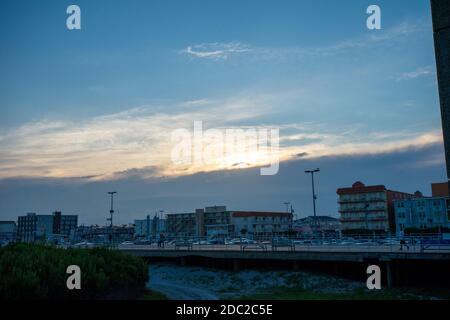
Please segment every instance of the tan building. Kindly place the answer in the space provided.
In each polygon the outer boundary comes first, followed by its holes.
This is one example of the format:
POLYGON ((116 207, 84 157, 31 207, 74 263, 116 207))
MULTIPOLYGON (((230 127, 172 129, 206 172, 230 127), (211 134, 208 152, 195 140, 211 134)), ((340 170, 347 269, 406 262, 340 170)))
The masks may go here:
POLYGON ((341 188, 337 190, 339 207, 340 219, 342 226, 342 230, 358 230, 363 229, 376 231, 395 232, 395 217, 393 203, 394 200, 413 198, 414 195, 402 192, 389 190, 383 185, 366 186, 362 182, 358 181, 348 188, 341 188))

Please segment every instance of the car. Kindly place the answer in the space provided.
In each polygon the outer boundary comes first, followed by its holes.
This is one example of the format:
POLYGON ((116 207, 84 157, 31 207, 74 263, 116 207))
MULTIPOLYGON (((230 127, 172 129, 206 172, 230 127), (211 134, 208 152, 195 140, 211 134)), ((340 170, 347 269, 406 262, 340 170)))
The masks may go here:
POLYGON ((272 244, 281 245, 291 245, 293 244, 293 240, 283 237, 274 237, 272 240, 272 244))
POLYGON ((144 239, 142 240, 138 240, 134 242, 134 244, 139 245, 151 245, 152 243, 152 241, 150 240, 144 239))
POLYGON ((206 245, 209 243, 205 240, 202 240, 198 241, 192 242, 193 245, 206 245))
POLYGON ((134 245, 134 242, 130 241, 126 241, 122 242, 119 246, 127 246, 134 245))
POLYGON ((79 248, 92 248, 96 247, 96 244, 90 242, 84 241, 83 242, 77 243, 72 245, 72 247, 79 248))
POLYGON ((225 244, 225 240, 223 239, 211 239, 207 241, 207 244, 212 245, 221 245, 225 244))
POLYGON ((256 241, 245 238, 235 238, 227 242, 226 243, 226 244, 233 245, 252 244, 256 243, 254 242, 256 241))

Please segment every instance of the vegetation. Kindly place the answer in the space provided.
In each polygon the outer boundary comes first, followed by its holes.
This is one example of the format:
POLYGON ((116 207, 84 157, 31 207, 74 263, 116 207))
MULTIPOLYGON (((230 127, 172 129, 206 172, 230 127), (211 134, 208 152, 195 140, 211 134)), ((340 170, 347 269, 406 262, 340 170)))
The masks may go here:
POLYGON ((141 296, 148 278, 148 271, 147 264, 141 259, 118 251, 101 248, 89 249, 64 249, 38 244, 25 244, 21 243, 0 248, 0 300, 33 299, 127 299, 141 296), (67 279, 70 275, 65 272, 69 265, 78 265, 81 270, 81 290, 68 290, 66 284, 67 279))
POLYGON ((406 291, 400 289, 380 290, 371 291, 359 288, 350 293, 331 293, 315 292, 311 290, 306 290, 302 288, 273 288, 255 294, 242 296, 237 299, 254 300, 419 300, 442 299, 448 299, 448 294, 441 294, 437 297, 433 294, 429 292, 413 291, 410 290, 406 291))

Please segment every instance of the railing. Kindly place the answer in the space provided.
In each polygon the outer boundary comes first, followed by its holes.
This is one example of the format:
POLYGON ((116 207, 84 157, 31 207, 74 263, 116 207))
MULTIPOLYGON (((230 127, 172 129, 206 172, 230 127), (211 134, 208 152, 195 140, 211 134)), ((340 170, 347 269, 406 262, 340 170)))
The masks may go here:
POLYGON ((352 252, 407 253, 450 252, 450 241, 446 240, 442 240, 442 236, 438 234, 424 234, 408 235, 400 238, 391 236, 381 235, 373 235, 361 234, 341 237, 326 235, 317 236, 289 237, 277 237, 263 236, 253 239, 245 237, 237 237, 232 239, 218 238, 214 239, 205 237, 173 238, 164 239, 164 241, 152 240, 147 240, 144 242, 127 243, 119 246, 120 249, 173 250, 179 250, 232 251, 241 251, 245 252, 252 251, 317 252, 352 252))

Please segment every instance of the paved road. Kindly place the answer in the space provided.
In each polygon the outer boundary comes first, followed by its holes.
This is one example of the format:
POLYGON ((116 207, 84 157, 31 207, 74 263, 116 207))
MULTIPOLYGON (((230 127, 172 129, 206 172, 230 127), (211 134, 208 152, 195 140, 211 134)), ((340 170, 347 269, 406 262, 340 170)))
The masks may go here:
MULTIPOLYGON (((444 253, 450 253, 450 246, 431 246, 422 251, 420 245, 410 246, 408 250, 405 246, 402 251, 400 245, 295 245, 295 252, 375 252, 386 253, 391 252, 400 253, 398 252, 407 253, 426 253, 431 252, 435 253, 439 252, 444 253)), ((241 245, 194 245, 191 251, 242 251, 241 245)), ((127 245, 125 246, 120 246, 119 249, 130 250, 165 250, 170 251, 181 250, 187 250, 185 247, 176 249, 174 246, 166 245, 165 248, 160 248, 155 245, 127 245)), ((244 251, 264 251, 260 248, 251 246, 244 249, 244 251)), ((280 247, 275 250, 285 252, 291 251, 291 249, 287 247, 280 247)), ((272 251, 271 245, 267 245, 267 251, 272 251)))
POLYGON ((150 279, 147 284, 147 288, 157 291, 164 294, 170 299, 175 300, 217 300, 220 298, 212 292, 201 288, 183 285, 183 284, 168 280, 161 277, 156 273, 152 272, 151 266, 149 270, 150 274, 150 279))

